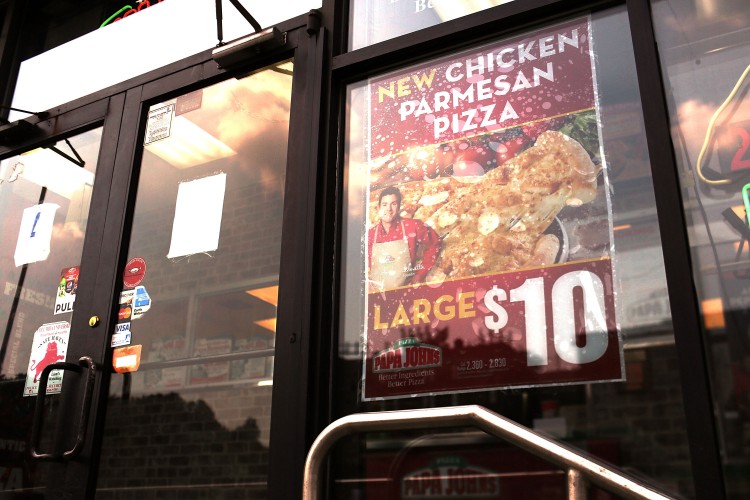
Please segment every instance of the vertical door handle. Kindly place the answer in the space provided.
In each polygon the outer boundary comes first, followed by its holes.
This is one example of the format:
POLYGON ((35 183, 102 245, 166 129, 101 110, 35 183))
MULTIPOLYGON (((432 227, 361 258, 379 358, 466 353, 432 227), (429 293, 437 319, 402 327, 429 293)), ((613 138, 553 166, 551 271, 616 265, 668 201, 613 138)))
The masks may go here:
POLYGON ((30 451, 32 458, 39 460, 58 461, 75 458, 82 450, 85 438, 92 394, 98 368, 90 356, 82 356, 77 364, 68 362, 56 362, 45 367, 41 374, 32 427, 30 451), (54 370, 66 370, 81 373, 85 368, 87 373, 76 441, 73 448, 62 453, 55 452, 49 453, 40 453, 38 450, 47 386, 50 373, 54 370))

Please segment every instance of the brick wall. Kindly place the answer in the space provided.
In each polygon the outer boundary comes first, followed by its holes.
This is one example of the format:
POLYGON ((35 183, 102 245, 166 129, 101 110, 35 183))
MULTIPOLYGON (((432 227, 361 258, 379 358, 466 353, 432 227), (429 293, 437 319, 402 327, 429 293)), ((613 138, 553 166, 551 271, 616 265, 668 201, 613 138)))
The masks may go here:
POLYGON ((99 498, 127 499, 242 498, 264 498, 268 459, 268 431, 270 423, 271 387, 254 387, 213 392, 204 398, 196 394, 186 399, 175 393, 150 395, 128 399, 116 398, 110 399, 98 479, 99 498), (231 408, 235 412, 221 423, 216 416, 217 408, 223 411, 231 408))
POLYGON ((561 415, 566 417, 570 431, 574 434, 596 437, 613 437, 619 439, 622 465, 632 473, 645 475, 669 491, 678 491, 688 496, 693 490, 686 426, 675 347, 660 347, 647 350, 644 362, 645 378, 643 388, 627 391, 624 383, 591 384, 590 399, 584 404, 561 407, 561 415))

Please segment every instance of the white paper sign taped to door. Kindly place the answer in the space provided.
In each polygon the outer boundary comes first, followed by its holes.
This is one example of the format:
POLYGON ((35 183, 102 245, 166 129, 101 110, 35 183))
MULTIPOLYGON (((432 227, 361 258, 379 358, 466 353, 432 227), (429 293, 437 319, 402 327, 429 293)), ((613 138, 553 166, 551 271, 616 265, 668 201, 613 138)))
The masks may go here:
POLYGON ((46 260, 50 252, 50 245, 56 211, 60 206, 52 203, 44 203, 24 209, 22 218, 14 258, 16 267, 26 264, 46 260))
POLYGON ((170 248, 167 257, 173 258, 217 250, 221 224, 226 183, 226 173, 220 173, 215 175, 191 181, 180 183, 178 190, 170 248))

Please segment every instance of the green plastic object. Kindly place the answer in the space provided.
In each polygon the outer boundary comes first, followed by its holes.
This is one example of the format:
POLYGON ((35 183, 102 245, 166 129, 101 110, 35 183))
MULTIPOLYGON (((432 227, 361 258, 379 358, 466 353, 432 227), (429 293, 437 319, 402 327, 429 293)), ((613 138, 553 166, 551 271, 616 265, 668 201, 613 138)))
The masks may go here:
POLYGON ((745 220, 750 227, 750 196, 748 192, 750 189, 750 183, 744 185, 742 190, 742 194, 745 210, 746 215, 745 220))

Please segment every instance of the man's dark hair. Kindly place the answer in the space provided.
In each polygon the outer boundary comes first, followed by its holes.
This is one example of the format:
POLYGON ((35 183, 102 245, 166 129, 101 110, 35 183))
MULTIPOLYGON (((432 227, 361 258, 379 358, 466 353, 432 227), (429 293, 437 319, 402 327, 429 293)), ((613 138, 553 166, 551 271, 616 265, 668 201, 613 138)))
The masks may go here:
POLYGON ((400 190, 396 186, 391 186, 386 188, 380 193, 379 197, 378 206, 382 201, 383 197, 391 195, 395 195, 397 200, 400 208, 402 197, 400 190))

